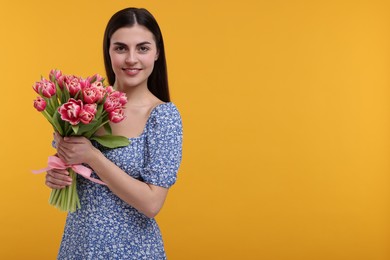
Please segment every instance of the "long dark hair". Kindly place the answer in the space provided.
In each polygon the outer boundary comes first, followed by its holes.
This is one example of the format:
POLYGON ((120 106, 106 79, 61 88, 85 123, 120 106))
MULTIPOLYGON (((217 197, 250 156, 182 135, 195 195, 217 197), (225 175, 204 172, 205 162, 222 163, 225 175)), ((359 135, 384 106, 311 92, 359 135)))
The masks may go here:
POLYGON ((170 100, 168 81, 167 69, 164 45, 162 34, 158 24, 156 20, 150 12, 142 8, 126 8, 115 13, 108 22, 104 35, 103 47, 104 63, 109 85, 113 85, 115 81, 115 77, 109 53, 111 35, 117 30, 124 27, 131 27, 136 24, 146 27, 154 36, 159 54, 158 58, 155 63, 154 68, 147 81, 148 88, 156 97, 165 102, 169 102, 170 100))

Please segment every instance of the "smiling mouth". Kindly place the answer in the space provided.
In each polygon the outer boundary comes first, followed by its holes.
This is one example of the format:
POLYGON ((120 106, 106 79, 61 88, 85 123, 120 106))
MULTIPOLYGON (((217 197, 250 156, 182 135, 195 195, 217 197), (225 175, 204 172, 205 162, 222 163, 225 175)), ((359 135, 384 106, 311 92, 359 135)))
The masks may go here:
POLYGON ((138 74, 142 69, 138 68, 122 68, 122 69, 127 75, 134 76, 138 74))
POLYGON ((142 69, 138 68, 122 68, 122 70, 127 71, 139 71, 142 69))

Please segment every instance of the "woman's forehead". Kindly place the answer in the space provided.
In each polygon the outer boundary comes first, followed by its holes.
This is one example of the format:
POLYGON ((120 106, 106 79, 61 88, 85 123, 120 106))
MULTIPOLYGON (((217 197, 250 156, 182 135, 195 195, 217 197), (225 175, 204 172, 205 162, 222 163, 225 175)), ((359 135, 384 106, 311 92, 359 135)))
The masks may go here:
POLYGON ((155 41, 154 36, 150 30, 149 30, 145 27, 138 24, 130 27, 123 27, 118 29, 112 34, 111 38, 111 42, 119 41, 125 43, 130 43, 144 41, 155 41))

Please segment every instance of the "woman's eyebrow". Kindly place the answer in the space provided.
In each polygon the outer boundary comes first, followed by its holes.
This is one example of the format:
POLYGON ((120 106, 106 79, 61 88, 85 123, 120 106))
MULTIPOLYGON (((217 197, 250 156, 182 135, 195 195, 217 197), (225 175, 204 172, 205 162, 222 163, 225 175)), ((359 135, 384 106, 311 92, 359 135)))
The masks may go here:
POLYGON ((121 46, 126 46, 126 44, 121 42, 115 42, 111 44, 121 46))
MULTIPOLYGON (((145 41, 143 42, 141 42, 136 45, 137 46, 152 44, 151 42, 145 41)), ((115 42, 111 44, 121 46, 127 46, 127 44, 120 42, 115 42)))
POLYGON ((145 41, 144 42, 138 43, 137 46, 145 45, 149 44, 153 44, 151 42, 145 41))

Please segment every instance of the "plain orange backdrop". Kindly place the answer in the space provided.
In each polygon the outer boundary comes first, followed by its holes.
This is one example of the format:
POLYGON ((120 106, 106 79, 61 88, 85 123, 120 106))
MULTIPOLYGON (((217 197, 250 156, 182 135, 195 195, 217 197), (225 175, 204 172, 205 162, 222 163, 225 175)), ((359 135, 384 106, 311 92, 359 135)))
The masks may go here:
POLYGON ((30 86, 53 68, 61 69, 64 73, 86 76, 96 73, 104 74, 102 55, 102 39, 105 26, 112 13, 129 6, 146 7, 156 16, 164 34, 173 102, 180 108, 184 124, 184 154, 177 184, 171 190, 166 203, 158 218, 163 234, 169 259, 356 260, 390 260, 389 192, 390 148, 389 132, 390 6, 388 1, 370 0, 306 1, 302 0, 182 1, 103 1, 70 0, 66 1, 1 1, 0 31, 1 105, 1 128, 0 248, 0 259, 55 259, 64 225, 65 214, 48 205, 49 189, 44 186, 44 175, 32 175, 31 170, 44 167, 48 156, 55 152, 51 147, 52 130, 46 120, 31 107, 36 95, 30 86))

